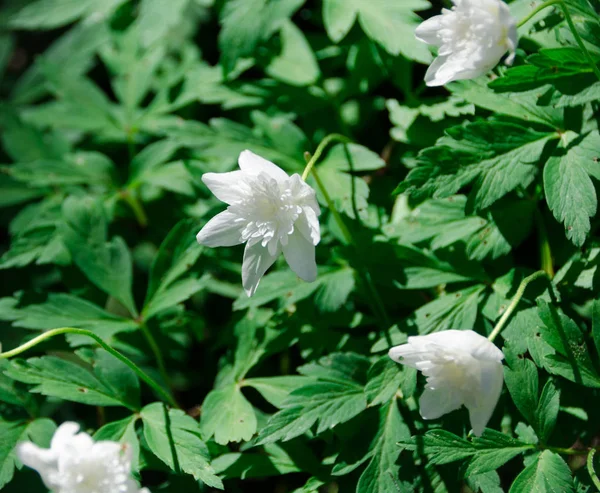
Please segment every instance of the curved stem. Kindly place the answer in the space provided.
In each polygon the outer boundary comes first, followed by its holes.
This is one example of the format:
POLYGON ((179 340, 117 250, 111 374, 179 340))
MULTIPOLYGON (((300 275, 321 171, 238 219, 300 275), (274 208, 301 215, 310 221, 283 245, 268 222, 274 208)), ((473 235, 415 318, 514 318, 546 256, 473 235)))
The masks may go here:
POLYGON ((148 225, 148 219, 143 207, 140 201, 133 195, 134 191, 128 189, 120 193, 120 197, 129 205, 133 212, 140 226, 145 227, 148 225))
POLYGON ((174 407, 179 408, 178 404, 173 397, 169 394, 155 381, 143 371, 132 361, 104 342, 100 337, 88 330, 67 327, 49 330, 45 332, 24 344, 10 351, 0 353, 0 358, 5 359, 11 358, 20 354, 46 340, 61 334, 74 334, 87 336, 95 340, 102 348, 125 364, 142 380, 155 390, 160 397, 174 407))
POLYGON ((548 235, 542 214, 536 207, 535 214, 535 219, 538 231, 538 235, 540 248, 541 269, 545 272, 551 280, 555 275, 551 250, 548 235))
POLYGON ((600 490, 600 480, 597 475, 594 468, 593 461, 596 451, 596 449, 592 449, 589 453, 587 459, 587 467, 589 475, 599 492, 600 490))
POLYGON ((312 156, 308 161, 304 171, 301 178, 305 181, 308 176, 313 168, 314 164, 318 161, 326 148, 330 143, 336 141, 344 143, 351 143, 350 139, 340 134, 330 134, 325 137, 318 146, 315 152, 312 156))
POLYGON ((517 290, 517 291, 511 302, 494 328, 488 337, 488 340, 493 341, 497 335, 501 332, 509 318, 517 306, 523 295, 529 283, 543 276, 547 276, 545 271, 541 270, 523 279, 517 290))
POLYGON ((585 45, 575 26, 570 14, 566 5, 561 1, 560 6, 565 16, 568 25, 577 43, 587 59, 598 80, 600 80, 600 70, 585 45))
POLYGON ((533 10, 524 18, 517 24, 517 27, 521 27, 534 17, 541 11, 548 7, 562 2, 562 0, 548 0, 537 7, 533 10))

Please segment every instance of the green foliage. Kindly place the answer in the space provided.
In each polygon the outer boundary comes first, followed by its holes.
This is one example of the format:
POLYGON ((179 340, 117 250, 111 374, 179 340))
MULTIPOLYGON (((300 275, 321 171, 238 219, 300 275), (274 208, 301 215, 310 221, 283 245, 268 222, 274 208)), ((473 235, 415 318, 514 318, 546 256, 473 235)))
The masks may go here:
MULTIPOLYGON (((16 458, 16 444, 28 440, 47 448, 58 423, 75 420, 97 440, 117 441, 131 447, 133 477, 152 492, 201 492, 392 493, 472 491, 476 493, 593 492, 593 461, 582 467, 597 443, 596 411, 600 403, 600 244, 598 209, 600 185, 600 79, 600 5, 597 0, 563 0, 543 9, 520 27, 517 55, 510 67, 500 63, 483 76, 430 89, 422 82, 433 51, 415 37, 415 27, 452 3, 435 0, 11 0, 0 5, 0 312, 1 354, 25 344, 28 352, 0 360, 0 489, 9 493, 42 492, 41 481, 16 458), (306 284, 279 257, 250 299, 241 288, 243 246, 208 248, 197 244, 196 233, 227 205, 214 197, 202 180, 203 174, 236 171, 239 154, 247 149, 300 176, 325 136, 341 134, 324 148, 306 182, 314 188, 321 209, 316 281, 306 284), (431 421, 418 413, 425 380, 417 370, 393 363, 386 351, 411 337, 452 329, 474 330, 487 337, 499 320, 506 323, 494 342, 504 352, 504 390, 482 437, 469 435, 468 413, 462 408, 431 421), (69 327, 88 330, 125 357, 120 360, 82 333, 47 338, 49 330, 69 327), (530 284, 516 308, 510 304, 523 278, 541 269, 549 275, 530 284), (573 34, 562 7, 567 9, 579 36, 573 34)), ((505 0, 518 22, 542 2, 505 0)))

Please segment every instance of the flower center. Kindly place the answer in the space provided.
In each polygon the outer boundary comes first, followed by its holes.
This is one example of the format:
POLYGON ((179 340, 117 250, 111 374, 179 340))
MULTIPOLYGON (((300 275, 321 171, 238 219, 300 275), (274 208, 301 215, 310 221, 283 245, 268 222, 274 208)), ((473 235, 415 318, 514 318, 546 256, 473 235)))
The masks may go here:
POLYGON ((286 246, 288 237, 294 230, 294 223, 302 212, 302 208, 297 202, 288 183, 280 183, 263 173, 262 173, 252 179, 247 181, 239 201, 229 206, 228 210, 238 217, 236 221, 243 225, 241 233, 241 241, 253 244, 260 241, 263 246, 268 247, 270 253, 275 255, 280 243, 286 246))

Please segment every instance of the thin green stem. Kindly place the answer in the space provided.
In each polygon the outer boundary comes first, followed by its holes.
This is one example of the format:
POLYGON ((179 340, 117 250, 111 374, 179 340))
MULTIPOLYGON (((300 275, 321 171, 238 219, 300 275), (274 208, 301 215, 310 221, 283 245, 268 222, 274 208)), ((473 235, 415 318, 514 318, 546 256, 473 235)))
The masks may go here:
POLYGON ((168 393, 155 381, 143 371, 132 361, 107 344, 98 336, 94 333, 88 330, 68 327, 63 327, 47 331, 24 344, 10 351, 0 353, 0 358, 5 359, 11 358, 20 354, 28 350, 46 340, 62 334, 73 334, 87 336, 96 341, 102 348, 125 364, 142 380, 146 383, 165 401, 175 408, 179 407, 174 398, 168 393))
MULTIPOLYGON (((302 177, 304 181, 310 172, 312 174, 318 187, 321 192, 330 211, 343 236, 344 240, 347 244, 356 246, 351 233, 337 209, 317 171, 315 165, 329 143, 336 141, 346 143, 351 142, 346 137, 338 134, 330 134, 320 143, 312 158, 308 153, 306 154, 307 164, 302 177)), ((374 314, 378 317, 385 326, 383 332, 385 338, 390 348, 393 344, 388 330, 391 324, 387 311, 368 270, 362 267, 357 270, 366 288, 374 314)))
POLYGON ((304 171, 301 178, 305 181, 307 178, 316 162, 319 160, 326 148, 331 142, 338 141, 338 142, 347 143, 352 142, 348 138, 340 134, 330 134, 323 139, 312 156, 308 161, 304 171))
POLYGON ((594 468, 593 462, 596 451, 596 449, 592 449, 589 453, 587 459, 587 467, 589 475, 599 492, 600 490, 600 480, 597 475, 594 468))
POLYGON ((535 219, 538 231, 538 236, 540 248, 540 255, 541 267, 551 280, 555 274, 553 264, 552 254, 546 227, 541 212, 536 208, 535 215, 535 219))
POLYGON ((534 17, 541 11, 548 7, 562 2, 562 0, 548 0, 537 7, 533 10, 524 18, 517 24, 517 27, 521 27, 534 17))
POLYGON ((533 281, 543 276, 547 275, 545 271, 541 270, 523 279, 523 280, 519 286, 515 295, 500 319, 488 337, 489 341, 493 341, 503 328, 520 301, 528 285, 533 281))
POLYGON ((577 456, 586 455, 588 454, 588 450, 581 450, 568 448, 554 447, 546 446, 548 447, 543 447, 543 450, 548 450, 559 454, 577 456))
POLYGON ((577 43, 587 59, 598 80, 600 80, 600 70, 585 45, 575 26, 571 16, 566 5, 562 2, 560 2, 560 6, 565 16, 568 25, 577 43))
POLYGON ((156 361, 162 378, 164 382, 168 387, 172 389, 169 376, 165 365, 163 356, 160 348, 151 332, 146 323, 141 323, 140 328, 150 347, 156 361))
POLYGON ((140 226, 145 227, 148 225, 148 219, 143 207, 140 201, 132 194, 135 193, 131 190, 126 190, 120 193, 120 197, 129 205, 133 212, 140 226))

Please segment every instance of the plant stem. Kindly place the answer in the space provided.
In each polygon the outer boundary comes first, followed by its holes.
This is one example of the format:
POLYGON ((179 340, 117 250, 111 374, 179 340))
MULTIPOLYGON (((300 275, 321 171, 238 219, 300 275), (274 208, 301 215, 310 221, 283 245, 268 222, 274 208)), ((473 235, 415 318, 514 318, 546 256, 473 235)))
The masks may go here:
POLYGON ((10 351, 0 353, 0 359, 7 359, 18 355, 46 340, 58 335, 65 334, 74 334, 87 336, 95 340, 102 348, 125 364, 142 380, 146 383, 165 401, 175 408, 179 408, 178 404, 172 396, 168 393, 155 381, 143 371, 132 361, 107 344, 98 336, 89 330, 67 327, 49 330, 45 332, 24 344, 10 351))
POLYGON ((162 378, 165 384, 172 390, 169 376, 165 365, 163 356, 160 348, 150 330, 144 322, 140 324, 140 328, 148 343, 152 351, 156 361, 162 378))
POLYGON ((598 80, 600 80, 600 70, 585 45, 575 26, 571 16, 566 5, 561 1, 559 4, 565 16, 568 25, 577 43, 587 59, 598 80))
POLYGON ((538 231, 540 250, 541 267, 551 280, 555 274, 553 264, 552 254, 546 229, 541 212, 536 207, 535 215, 535 219, 538 231))
POLYGON ((120 193, 120 197, 129 205, 133 212, 140 226, 145 227, 148 225, 148 219, 146 214, 140 201, 133 194, 132 190, 126 190, 120 193))
POLYGON ((517 306, 523 295, 529 283, 543 276, 547 275, 545 271, 541 270, 523 279, 517 290, 515 295, 500 319, 488 337, 488 339, 492 342, 501 331, 509 318, 517 306))
MULTIPOLYGON (((345 143, 351 142, 345 136, 337 134, 331 134, 323 139, 312 157, 306 152, 307 165, 302 176, 304 181, 311 171, 315 181, 324 198, 326 203, 338 226, 346 243, 350 245, 356 246, 351 233, 334 204, 314 165, 323 153, 328 144, 334 141, 339 141, 345 143)), ((381 321, 385 325, 384 336, 390 348, 393 344, 388 330, 391 325, 390 319, 388 315, 383 302, 372 279, 368 270, 361 267, 357 271, 365 285, 370 299, 370 304, 374 313, 381 321)))
POLYGON ((587 467, 589 475, 599 492, 600 490, 600 480, 597 475, 594 468, 593 461, 596 451, 596 449, 592 449, 589 453, 587 459, 587 467))
POLYGON ((351 143, 350 139, 340 134, 329 134, 324 138, 318 146, 315 152, 312 156, 308 161, 304 171, 301 178, 305 181, 307 178, 316 162, 318 161, 326 148, 330 143, 336 141, 344 143, 351 143))
POLYGON ((517 24, 517 27, 521 27, 534 17, 541 11, 548 7, 562 2, 562 0, 548 0, 537 7, 533 10, 524 18, 517 24))
POLYGON ((594 73, 600 81, 600 70, 585 45, 575 26, 567 6, 566 5, 563 0, 548 0, 537 7, 533 10, 517 24, 517 27, 521 27, 530 20, 538 13, 542 10, 553 5, 558 5, 563 12, 567 23, 579 47, 582 51, 594 73))

